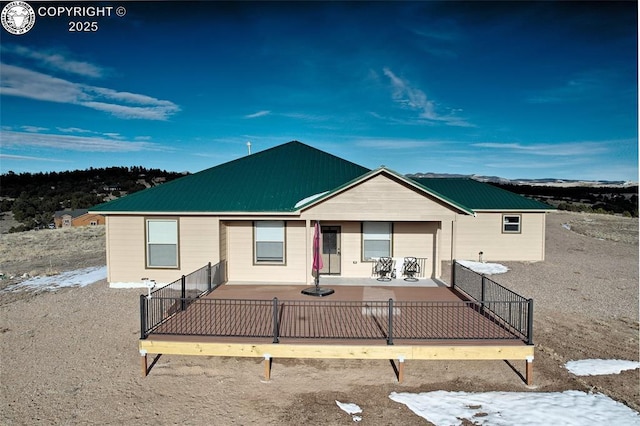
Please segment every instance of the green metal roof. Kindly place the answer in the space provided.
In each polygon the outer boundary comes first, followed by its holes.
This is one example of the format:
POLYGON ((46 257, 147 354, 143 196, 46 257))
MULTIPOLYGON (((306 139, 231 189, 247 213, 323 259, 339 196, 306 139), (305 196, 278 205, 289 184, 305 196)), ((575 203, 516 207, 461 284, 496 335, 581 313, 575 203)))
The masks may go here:
MULTIPOLYGON (((321 200, 362 179, 367 179, 374 171, 296 141, 287 143, 228 162, 91 208, 90 212, 101 213, 190 213, 207 212, 252 213, 267 212, 280 213, 292 212, 321 200)), ((409 181, 417 182, 417 186, 457 208, 471 214, 475 210, 551 210, 547 205, 472 179, 448 178, 421 178, 411 179, 384 169, 409 181)))
POLYGON ((551 206, 535 200, 502 189, 486 183, 481 182, 468 178, 414 178, 413 180, 426 188, 473 210, 554 210, 551 206))
POLYGON ((369 169, 296 141, 287 143, 210 168, 194 174, 99 205, 91 209, 92 212, 158 212, 162 213, 175 212, 287 212, 296 210, 295 205, 305 198, 331 190, 368 172, 369 169))

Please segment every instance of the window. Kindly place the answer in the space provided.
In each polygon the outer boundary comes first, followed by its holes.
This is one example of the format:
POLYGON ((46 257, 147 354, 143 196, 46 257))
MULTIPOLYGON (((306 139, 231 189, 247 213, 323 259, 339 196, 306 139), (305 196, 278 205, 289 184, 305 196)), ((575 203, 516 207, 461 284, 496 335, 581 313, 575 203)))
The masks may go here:
POLYGON ((391 257, 391 231, 392 227, 390 222, 363 222, 363 260, 371 260, 372 258, 383 257, 391 257))
POLYGON ((90 223, 90 226, 97 226, 97 221, 93 220, 95 221, 91 221, 90 223))
POLYGON ((146 221, 147 255, 147 267, 152 268, 178 268, 178 221, 175 219, 149 219, 146 221))
POLYGON ((503 233, 521 233, 521 215, 503 215, 503 233))
POLYGON ((284 255, 285 251, 285 226, 284 221, 261 221, 254 223, 255 259, 255 263, 284 263, 285 259, 284 255))

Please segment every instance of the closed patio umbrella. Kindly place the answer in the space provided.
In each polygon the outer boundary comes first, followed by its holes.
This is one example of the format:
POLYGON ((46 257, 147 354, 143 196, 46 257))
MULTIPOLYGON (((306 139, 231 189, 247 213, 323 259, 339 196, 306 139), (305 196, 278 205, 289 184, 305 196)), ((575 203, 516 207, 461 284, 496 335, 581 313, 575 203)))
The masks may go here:
POLYGON ((319 272, 323 267, 323 262, 320 250, 321 242, 321 230, 319 222, 317 220, 314 225, 313 248, 313 255, 312 270, 315 280, 315 286, 302 290, 303 294, 315 296, 326 296, 334 293, 333 289, 319 287, 319 272))

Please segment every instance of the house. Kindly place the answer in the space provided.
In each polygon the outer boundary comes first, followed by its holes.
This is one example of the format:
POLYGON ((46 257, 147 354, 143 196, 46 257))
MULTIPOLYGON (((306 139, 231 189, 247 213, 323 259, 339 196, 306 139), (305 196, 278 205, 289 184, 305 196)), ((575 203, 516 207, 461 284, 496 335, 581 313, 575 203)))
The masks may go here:
POLYGON ((375 258, 413 256, 424 260, 422 276, 433 279, 441 276, 444 262, 460 259, 495 261, 543 261, 545 254, 545 214, 553 209, 547 205, 471 179, 409 178, 385 167, 372 170, 298 142, 293 141, 222 164, 182 178, 93 207, 91 213, 106 216, 106 234, 108 277, 109 283, 142 283, 142 276, 166 284, 209 263, 226 262, 226 280, 231 283, 312 284, 312 244, 315 221, 321 223, 323 267, 320 273, 350 278, 370 277, 375 258))
POLYGON ((54 217, 54 223, 56 228, 61 228, 83 226, 105 225, 105 216, 99 214, 89 213, 87 209, 77 209, 75 210, 64 210, 55 212, 54 217))

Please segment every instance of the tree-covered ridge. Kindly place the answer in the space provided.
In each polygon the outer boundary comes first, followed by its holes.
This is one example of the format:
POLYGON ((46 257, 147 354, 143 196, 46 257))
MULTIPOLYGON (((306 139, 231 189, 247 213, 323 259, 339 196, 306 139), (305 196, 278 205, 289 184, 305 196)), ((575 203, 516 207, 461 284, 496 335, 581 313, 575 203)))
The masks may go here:
POLYGON ((85 209, 100 203, 181 177, 184 173, 169 172, 158 169, 149 169, 139 166, 126 167, 92 168, 85 170, 39 173, 23 173, 17 174, 11 171, 0 175, 0 212, 12 211, 15 219, 23 224, 15 231, 44 227, 53 221, 53 216, 56 211, 68 209, 85 209))
POLYGON ((611 214, 620 214, 633 217, 638 217, 638 186, 613 187, 580 185, 576 186, 554 186, 511 184, 488 182, 493 185, 546 203, 556 207, 560 210, 589 212, 611 214))

